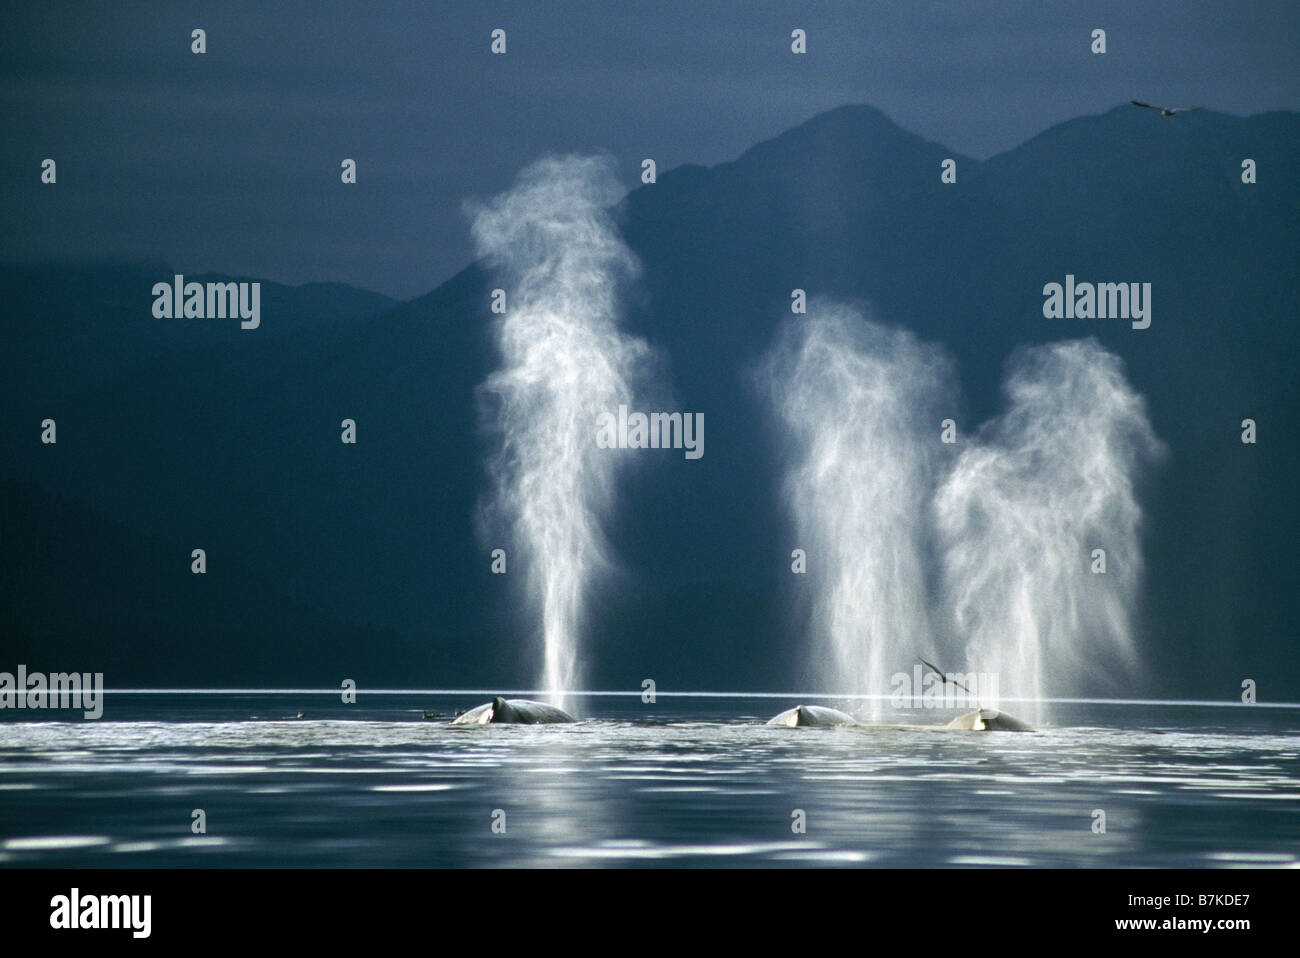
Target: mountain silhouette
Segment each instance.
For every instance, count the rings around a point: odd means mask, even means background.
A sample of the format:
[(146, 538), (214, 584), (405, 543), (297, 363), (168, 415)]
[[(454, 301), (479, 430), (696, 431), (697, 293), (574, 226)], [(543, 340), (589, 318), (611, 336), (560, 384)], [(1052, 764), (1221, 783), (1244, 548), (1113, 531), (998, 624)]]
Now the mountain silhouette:
[[(1241, 119), (1204, 110), (1169, 121), (1129, 106), (1074, 119), (982, 163), (907, 132), (872, 107), (836, 108), (715, 167), (682, 166), (631, 192), (614, 212), (643, 267), (624, 324), (666, 355), (675, 407), (706, 414), (706, 455), (693, 462), (674, 452), (645, 453), (622, 484), (611, 539), (623, 569), (601, 594), (585, 646), (592, 687), (636, 689), (648, 677), (662, 688), (793, 689), (802, 683), (806, 579), (789, 575), (790, 540), (766, 409), (751, 387), (751, 371), (790, 309), (791, 289), (865, 303), (873, 317), (943, 343), (956, 360), (966, 406), (952, 411), (964, 436), (1001, 407), (1002, 367), (1016, 346), (1092, 335), (1122, 359), (1171, 455), (1143, 487), (1147, 568), (1139, 636), (1145, 671), (1107, 683), (1105, 691), (1229, 699), (1252, 677), (1264, 698), (1288, 698), (1300, 674), (1291, 646), (1300, 597), (1294, 566), (1297, 424), (1295, 248), (1300, 206), (1290, 161), (1300, 143), (1300, 114), (1280, 111)], [(260, 608), (262, 582), (330, 637), (316, 656), (265, 654), (303, 641), (282, 614), (249, 617), (227, 637), (225, 685), (318, 685), (356, 661), (341, 652), (352, 629), (372, 683), (400, 687), (529, 686), (536, 671), (532, 624), (518, 616), (514, 577), (489, 574), (490, 544), (476, 538), (475, 510), (487, 487), (475, 388), (496, 365), (488, 301), (495, 279), (476, 263), (426, 295), (402, 304), (338, 286), (264, 292), (261, 329), (241, 332), (237, 322), (153, 320), (149, 287), (172, 276), (167, 266), (7, 267), (0, 275), (6, 303), (3, 449), (5, 524), (25, 532), (0, 538), (8, 569), (45, 551), (32, 510), (59, 530), (59, 549), (77, 552), (76, 528), (87, 538), (81, 586), (63, 581), (68, 563), (35, 563), (5, 596), (5, 660), (35, 662), (69, 623), (55, 608), (91, 594), (108, 622), (136, 622), (148, 638), (79, 618), (82, 648), (119, 643), (108, 685), (211, 684), (180, 666), (161, 676), (158, 646), (186, 629), (224, 635), (227, 618), (182, 591), (165, 622), (144, 618), (129, 589), (103, 588), (119, 556), (140, 580), (173, 575), (199, 546), (241, 570), (222, 602)], [(1042, 286), (1071, 274), (1085, 281), (1152, 283), (1152, 325), (1140, 331), (1121, 320), (1045, 319)], [(57, 419), (58, 445), (41, 445), (39, 423)], [(1240, 442), (1242, 419), (1258, 422), (1258, 444)], [(357, 421), (357, 444), (339, 442), (342, 419)], [(1258, 183), (1241, 183), (1243, 159), (1257, 162)], [(957, 183), (941, 183), (940, 163), (956, 160)]]

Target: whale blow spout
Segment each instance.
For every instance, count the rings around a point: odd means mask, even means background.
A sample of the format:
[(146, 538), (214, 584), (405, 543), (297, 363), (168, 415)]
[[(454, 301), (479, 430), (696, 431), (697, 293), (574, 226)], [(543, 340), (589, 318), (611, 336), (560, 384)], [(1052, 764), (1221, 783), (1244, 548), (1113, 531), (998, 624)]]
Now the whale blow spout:
[(608, 211), (624, 194), (613, 158), (546, 156), (522, 172), (513, 188), (485, 203), (468, 204), (479, 255), (502, 272), (499, 293), (509, 289), (509, 308), (491, 321), (501, 364), (480, 386), (477, 396), (485, 427), (495, 448), (488, 465), (494, 491), (479, 511), (480, 533), (491, 543), (503, 536), (516, 545), (510, 559), (523, 573), (520, 583), (530, 629), (541, 641), (541, 686), (557, 706), (570, 706), (564, 690), (583, 688), (582, 645), (590, 629), (589, 613), (598, 587), (618, 566), (606, 526), (616, 515), (618, 476), (639, 457), (631, 450), (600, 448), (596, 438), (601, 414), (635, 404), (638, 395), (652, 380), (656, 357), (647, 341), (624, 332), (621, 290), (641, 269)]
[(768, 721), (766, 725), (791, 727), (858, 725), (857, 720), (847, 713), (829, 707), (810, 705), (800, 705), (780, 713)]
[(498, 696), (491, 701), (462, 713), (452, 720), (451, 724), (463, 725), (510, 724), (537, 724), (570, 723), (576, 721), (570, 714), (559, 708), (543, 703), (521, 699), (508, 700)]

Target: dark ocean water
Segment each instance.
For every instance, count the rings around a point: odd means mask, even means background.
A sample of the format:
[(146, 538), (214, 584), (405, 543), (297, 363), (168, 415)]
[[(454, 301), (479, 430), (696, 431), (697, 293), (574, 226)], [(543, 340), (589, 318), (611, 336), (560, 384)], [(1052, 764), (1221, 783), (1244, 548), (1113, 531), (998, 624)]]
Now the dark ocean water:
[[(355, 706), (321, 695), (111, 695), (102, 720), (43, 721), (75, 713), (0, 711), (0, 866), (179, 867), (266, 866), (971, 866), (1300, 866), (1300, 711), (1284, 709), (1057, 705), (1052, 724), (1035, 733), (768, 728), (760, 722), (794, 702), (762, 699), (684, 700), (590, 699), (584, 705), (596, 717), (570, 726), (453, 727), (421, 716), (426, 708), (450, 714), (483, 696), (362, 696)], [(206, 812), (206, 834), (190, 829), (195, 808)], [(807, 832), (793, 832), (794, 810), (802, 810)], [(1098, 808), (1105, 813), (1105, 833), (1092, 829)]]

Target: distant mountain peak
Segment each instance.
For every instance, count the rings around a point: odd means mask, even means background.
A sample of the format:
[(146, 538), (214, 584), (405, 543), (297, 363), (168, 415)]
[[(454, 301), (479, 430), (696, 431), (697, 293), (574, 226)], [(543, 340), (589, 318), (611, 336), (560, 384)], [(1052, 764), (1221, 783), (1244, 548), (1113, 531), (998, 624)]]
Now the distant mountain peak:
[(951, 156), (959, 156), (946, 147), (905, 129), (878, 108), (865, 104), (848, 104), (818, 114), (790, 129), (749, 149), (736, 160), (736, 165), (796, 151), (836, 149), (852, 154), (882, 155), (919, 150), (927, 152), (942, 151)]

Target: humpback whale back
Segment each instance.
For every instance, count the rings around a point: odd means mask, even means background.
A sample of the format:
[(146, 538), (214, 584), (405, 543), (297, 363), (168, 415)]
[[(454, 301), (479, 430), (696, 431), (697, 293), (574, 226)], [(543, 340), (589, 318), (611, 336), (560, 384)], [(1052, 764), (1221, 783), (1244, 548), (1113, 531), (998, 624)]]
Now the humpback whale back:
[(812, 727), (853, 726), (877, 729), (888, 729), (913, 731), (939, 729), (977, 731), (1033, 731), (1032, 727), (1022, 721), (996, 709), (982, 708), (960, 716), (944, 725), (864, 725), (845, 712), (828, 707), (812, 705), (800, 705), (777, 714), (765, 724), (772, 726), (789, 727)]
[(769, 720), (766, 724), (775, 726), (794, 727), (856, 725), (860, 724), (850, 714), (828, 707), (802, 704), (780, 713)]
[(1033, 731), (1033, 728), (1024, 722), (996, 709), (982, 708), (955, 718), (944, 727), (948, 729), (982, 731)]
[(509, 700), (497, 695), (492, 701), (469, 710), (456, 717), (451, 724), (459, 725), (514, 724), (546, 724), (575, 722), (574, 718), (566, 712), (548, 704), (522, 699)]

